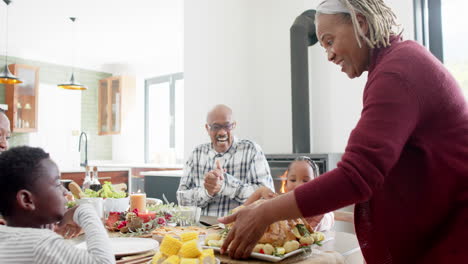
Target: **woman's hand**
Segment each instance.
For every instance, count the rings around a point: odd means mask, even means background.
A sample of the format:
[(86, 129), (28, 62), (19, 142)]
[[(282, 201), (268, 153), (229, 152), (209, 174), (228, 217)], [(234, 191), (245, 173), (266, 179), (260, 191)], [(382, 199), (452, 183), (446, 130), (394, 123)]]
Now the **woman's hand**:
[(230, 257), (236, 259), (249, 257), (255, 245), (262, 236), (270, 223), (268, 217), (266, 216), (262, 207), (264, 204), (248, 206), (229, 216), (217, 219), (220, 222), (226, 224), (236, 221), (234, 225), (231, 229), (221, 249), (221, 253), (223, 254), (229, 250)]
[(63, 219), (57, 224), (54, 230), (54, 231), (62, 236), (67, 239), (72, 238), (80, 234), (81, 230), (81, 227), (73, 221), (73, 216), (76, 210), (77, 206), (75, 206), (67, 211), (64, 215)]
[(290, 192), (285, 194), (277, 196), (277, 197), (256, 205), (254, 204), (244, 208), (232, 215), (217, 219), (220, 222), (226, 224), (236, 221), (234, 225), (231, 229), (221, 249), (221, 253), (227, 252), (229, 248), (229, 255), (233, 258), (246, 258), (250, 256), (253, 249), (257, 242), (261, 238), (268, 226), (274, 222), (287, 219), (295, 219), (303, 216), (301, 214), (296, 202), (294, 192)]

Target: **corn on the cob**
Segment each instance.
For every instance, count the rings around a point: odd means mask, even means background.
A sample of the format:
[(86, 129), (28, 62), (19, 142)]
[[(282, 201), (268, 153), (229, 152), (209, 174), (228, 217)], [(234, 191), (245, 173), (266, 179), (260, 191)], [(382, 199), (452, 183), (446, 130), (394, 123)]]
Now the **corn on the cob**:
[(201, 254), (201, 252), (198, 246), (198, 240), (190, 240), (192, 241), (185, 242), (180, 249), (180, 251), (179, 253), (182, 257), (187, 258), (196, 258), (200, 256)]
[(184, 232), (186, 233), (182, 233), (180, 236), (182, 242), (187, 242), (191, 240), (198, 240), (198, 232)]
[(167, 258), (163, 253), (159, 252), (154, 255), (151, 263), (154, 264), (162, 264), (163, 261)]
[(207, 250), (203, 250), (202, 253), (199, 258), (200, 262), (200, 264), (215, 264), (215, 260), (214, 253), (213, 249), (205, 249)]
[(168, 256), (176, 255), (179, 251), (182, 245), (182, 242), (181, 242), (177, 239), (171, 236), (167, 235), (163, 237), (163, 239), (160, 246), (160, 252)]
[(199, 264), (199, 260), (196, 258), (181, 258), (180, 264)]
[(180, 259), (179, 256), (175, 255), (173, 255), (171, 256), (161, 263), (164, 264), (178, 264), (180, 263)]

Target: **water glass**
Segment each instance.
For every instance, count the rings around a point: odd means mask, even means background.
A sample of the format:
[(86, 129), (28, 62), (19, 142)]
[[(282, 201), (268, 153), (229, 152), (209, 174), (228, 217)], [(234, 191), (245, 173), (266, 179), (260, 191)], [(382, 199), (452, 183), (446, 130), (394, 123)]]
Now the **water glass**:
[(176, 196), (177, 196), (178, 204), (180, 208), (180, 213), (184, 220), (179, 224), (184, 225), (193, 225), (198, 223), (200, 217), (201, 209), (197, 205), (197, 200), (198, 196), (196, 191), (186, 190), (181, 191), (177, 191)]
[(100, 219), (103, 219), (104, 217), (103, 198), (97, 197), (95, 198), (82, 198), (77, 200), (77, 204), (79, 205), (88, 203), (93, 205), (94, 209), (95, 209), (97, 214)]

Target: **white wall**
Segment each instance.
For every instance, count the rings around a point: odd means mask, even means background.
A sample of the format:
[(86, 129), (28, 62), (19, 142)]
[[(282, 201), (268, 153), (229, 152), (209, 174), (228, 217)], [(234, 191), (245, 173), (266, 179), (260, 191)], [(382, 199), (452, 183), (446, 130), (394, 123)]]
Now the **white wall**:
[(185, 110), (184, 114), (185, 122), (185, 148), (186, 158), (193, 147), (208, 140), (204, 127), (207, 111), (218, 103), (224, 103), (232, 107), (235, 112), (235, 117), (238, 121), (237, 133), (242, 135), (242, 131), (256, 130), (256, 123), (247, 121), (255, 116), (254, 111), (255, 97), (249, 94), (249, 87), (251, 80), (251, 67), (250, 50), (252, 34), (248, 27), (252, 23), (248, 13), (248, 6), (247, 1), (231, 0), (220, 1), (212, 0), (203, 0), (201, 1), (186, 1), (184, 7), (184, 22), (185, 36), (184, 40), (185, 70)]
[(302, 4), (294, 1), (266, 1), (230, 0), (226, 1), (204, 0), (185, 3), (185, 40), (184, 44), (185, 54), (185, 85), (186, 89), (185, 128), (185, 150), (186, 156), (194, 146), (209, 140), (204, 127), (207, 111), (216, 104), (224, 103), (232, 107), (238, 124), (236, 133), (239, 137), (253, 139), (263, 147), (265, 152), (289, 152), (291, 139), (290, 125), (291, 126), (289, 78), (289, 27), (298, 12), (302, 11)]
[(41, 83), (39, 86), (38, 103), (39, 110), (38, 121), (38, 132), (32, 133), (28, 133), (30, 146), (41, 147), (50, 153), (51, 158), (56, 162), (61, 170), (74, 169), (79, 167), (80, 161), (80, 155), (78, 151), (79, 133), (81, 129), (81, 92), (58, 89), (56, 85), (45, 84)]
[[(163, 0), (140, 0), (136, 1), (120, 0), (18, 0), (11, 3), (9, 9), (9, 55), (20, 57), (31, 60), (36, 60), (64, 65), (72, 65), (72, 25), (68, 17), (74, 16), (78, 18), (75, 24), (75, 66), (100, 71), (107, 64), (126, 64), (157, 68), (161, 68), (170, 61), (175, 60), (180, 64), (183, 58), (174, 55), (174, 48), (181, 48), (182, 26), (182, 0), (167, 1)], [(2, 55), (6, 49), (4, 39), (6, 28), (5, 18), (6, 10), (6, 5), (1, 1), (0, 8), (0, 52)]]
[[(185, 125), (186, 156), (194, 146), (209, 140), (203, 128), (207, 111), (216, 103), (225, 103), (232, 107), (235, 112), (238, 123), (237, 135), (244, 138), (251, 138), (261, 145), (266, 153), (291, 153), (292, 147), (289, 29), (295, 18), (306, 9), (314, 8), (318, 4), (319, 0), (292, 0), (288, 1), (274, 0), (229, 0), (225, 1), (207, 0), (186, 1), (184, 8), (185, 40), (184, 40), (186, 92)], [(313, 152), (343, 152), (349, 135), (359, 117), (362, 105), (361, 98), (366, 77), (351, 81), (335, 67), (325, 59), (324, 51), (317, 47), (311, 47), (309, 59), (310, 63), (310, 80), (315, 82), (311, 89), (311, 123), (312, 148)], [(413, 34), (412, 15), (412, 1), (386, 1), (395, 11), (405, 29), (405, 37), (412, 38)]]

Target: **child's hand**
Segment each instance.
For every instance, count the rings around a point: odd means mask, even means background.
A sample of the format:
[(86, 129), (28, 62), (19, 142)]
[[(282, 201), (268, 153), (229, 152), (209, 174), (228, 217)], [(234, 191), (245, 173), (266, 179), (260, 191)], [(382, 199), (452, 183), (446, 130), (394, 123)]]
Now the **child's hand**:
[(324, 214), (320, 214), (322, 215), (313, 216), (315, 217), (310, 217), (306, 218), (306, 219), (311, 227), (312, 227), (313, 230), (316, 230), (317, 227), (321, 221), (324, 216)]
[(81, 227), (73, 221), (73, 216), (76, 210), (77, 206), (75, 206), (67, 211), (64, 215), (63, 219), (57, 224), (54, 230), (54, 231), (62, 236), (67, 239), (72, 238), (80, 234), (81, 230)]
[(43, 229), (48, 229), (54, 231), (56, 226), (55, 224), (46, 224), (48, 225), (44, 225), (39, 228)]
[(277, 196), (277, 194), (272, 191), (268, 188), (264, 186), (262, 186), (254, 192), (255, 193), (251, 195), (244, 204), (246, 206), (251, 204), (256, 201), (260, 199), (268, 199), (273, 198)]
[(270, 189), (266, 187), (261, 187), (259, 188), (260, 192), (261, 198), (266, 199), (268, 199), (273, 198), (277, 196), (277, 194), (275, 193)]

